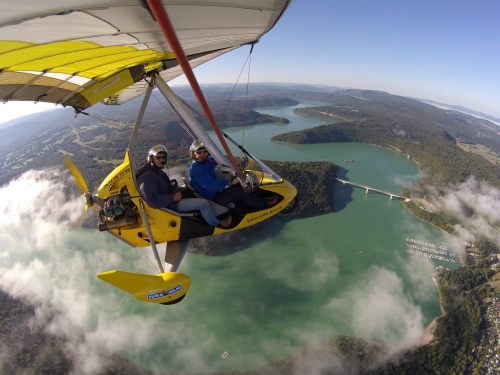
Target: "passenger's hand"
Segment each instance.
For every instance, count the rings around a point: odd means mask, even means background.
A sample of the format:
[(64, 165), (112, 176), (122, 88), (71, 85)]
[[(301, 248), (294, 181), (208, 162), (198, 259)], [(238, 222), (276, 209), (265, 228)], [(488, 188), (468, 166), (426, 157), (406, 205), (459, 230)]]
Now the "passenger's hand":
[(176, 201), (180, 201), (182, 198), (182, 193), (179, 191), (178, 191), (174, 194), (173, 195), (173, 200)]

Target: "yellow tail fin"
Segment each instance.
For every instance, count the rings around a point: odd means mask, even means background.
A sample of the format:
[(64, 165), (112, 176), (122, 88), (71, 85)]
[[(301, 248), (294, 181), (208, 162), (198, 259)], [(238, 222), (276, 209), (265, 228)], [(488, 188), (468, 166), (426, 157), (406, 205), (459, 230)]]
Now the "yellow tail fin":
[(190, 288), (191, 282), (191, 278), (181, 273), (173, 272), (161, 273), (157, 275), (153, 275), (134, 273), (116, 270), (98, 273), (97, 277), (106, 282), (135, 296), (138, 300), (146, 302), (164, 304), (174, 304), (182, 300)]

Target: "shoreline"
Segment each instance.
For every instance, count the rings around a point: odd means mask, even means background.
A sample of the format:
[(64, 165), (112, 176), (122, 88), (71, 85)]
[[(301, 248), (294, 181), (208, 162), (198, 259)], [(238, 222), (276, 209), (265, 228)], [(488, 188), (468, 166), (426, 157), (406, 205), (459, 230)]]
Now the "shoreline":
[(442, 317), (446, 316), (446, 312), (443, 307), (442, 302), (442, 298), (438, 283), (435, 277), (437, 273), (430, 274), (432, 279), (437, 288), (439, 296), (439, 302), (441, 311), (440, 315), (435, 317), (428, 325), (425, 329), (424, 335), (420, 341), (419, 340), (418, 346), (422, 346), (427, 345), (432, 343), (435, 339), (434, 333), (437, 327), (437, 320)]

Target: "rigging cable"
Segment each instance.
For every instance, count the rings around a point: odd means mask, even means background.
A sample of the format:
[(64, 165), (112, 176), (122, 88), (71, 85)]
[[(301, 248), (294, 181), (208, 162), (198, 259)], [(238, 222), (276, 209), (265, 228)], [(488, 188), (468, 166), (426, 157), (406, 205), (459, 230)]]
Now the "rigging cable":
[(152, 265), (155, 270), (155, 272), (161, 272), (161, 270), (159, 270), (143, 250), (140, 246), (141, 251), (144, 255), (149, 261)]
[(245, 99), (244, 114), (244, 122), (242, 134), (242, 138), (241, 145), (244, 146), (244, 139), (245, 131), (247, 120), (248, 97), (249, 85), (250, 76), (251, 68), (251, 57), (254, 45), (253, 43), (249, 54), (249, 61), (247, 78), (246, 93)]
[[(250, 73), (251, 55), (255, 44), (253, 43), (251, 47), (250, 51), (240, 72), (227, 101), (223, 112), (220, 118), (220, 122), (222, 122), (224, 117), (230, 101), (234, 93), (236, 87), (239, 81), (248, 61), (250, 60), (248, 75), (247, 80), (247, 85), (245, 101), (244, 112), (244, 121), (242, 139), (242, 146), (243, 144), (244, 136), (244, 132), (246, 125), (246, 117), (247, 101), (248, 97), (249, 79)], [(241, 159), (241, 155), (240, 153), (240, 157)]]
[[(80, 112), (80, 113), (90, 117), (106, 123), (110, 125), (132, 133), (134, 131), (124, 126), (118, 125), (120, 123), (133, 127), (134, 125), (125, 121), (107, 118), (103, 116), (95, 115), (85, 112)], [(151, 140), (156, 143), (163, 143), (163, 140), (157, 137), (152, 137), (138, 132), (138, 136)], [(162, 135), (169, 134), (165, 131), (151, 129), (148, 128), (147, 131), (157, 133)], [(170, 136), (176, 137), (182, 140), (186, 140), (186, 139), (178, 135), (170, 133)], [(171, 145), (168, 147), (172, 147), (180, 150), (180, 147)], [(141, 129), (146, 129), (146, 126), (140, 126)], [(188, 135), (192, 136), (191, 135), (188, 131)], [(179, 124), (186, 130), (180, 123)]]
[[(175, 110), (175, 108), (173, 108), (175, 115), (179, 117), (179, 120), (177, 121), (179, 124), (187, 133), (191, 138), (196, 139), (196, 138), (191, 132), (187, 126), (182, 122), (182, 118)], [(172, 115), (174, 114), (153, 94), (153, 96), (157, 101), (165, 110), (168, 113)]]

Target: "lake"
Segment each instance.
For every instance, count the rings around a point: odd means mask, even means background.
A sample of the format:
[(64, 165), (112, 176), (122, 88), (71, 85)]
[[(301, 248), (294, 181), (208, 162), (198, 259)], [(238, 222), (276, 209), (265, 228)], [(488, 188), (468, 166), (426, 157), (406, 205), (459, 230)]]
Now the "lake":
[[(420, 339), (426, 326), (440, 313), (438, 294), (430, 276), (437, 266), (459, 268), (458, 257), (450, 253), (442, 258), (457, 261), (449, 262), (428, 257), (450, 251), (455, 239), (411, 215), (399, 201), (364, 189), (338, 183), (334, 187), (335, 212), (306, 219), (287, 220), (285, 216), (273, 216), (265, 232), (235, 246), (226, 255), (210, 257), (188, 252), (179, 270), (193, 278), (191, 290), (180, 304), (169, 306), (145, 304), (97, 279), (96, 273), (114, 269), (137, 272), (155, 273), (152, 252), (132, 249), (109, 235), (92, 230), (70, 228), (65, 218), (78, 213), (81, 206), (81, 196), (78, 201), (78, 209), (64, 202), (62, 185), (47, 181), (45, 175), (33, 173), (0, 191), (2, 199), (0, 268), (4, 287), (49, 301), (64, 314), (55, 326), (66, 334), (77, 333), (70, 341), (89, 365), (97, 361), (101, 347), (116, 352), (151, 370), (190, 372), (245, 370), (291, 354), (303, 347), (342, 334), (383, 340), (394, 345), (410, 345)], [(340, 166), (339, 177), (397, 194), (419, 178), (418, 166), (402, 154), (376, 146), (352, 143), (301, 145), (274, 143), (269, 140), (275, 134), (322, 125), (323, 121), (293, 114), (293, 107), (281, 108), (258, 108), (259, 112), (289, 118), (290, 124), (264, 124), (244, 128), (228, 129), (227, 133), (260, 159), (288, 161), (330, 161)], [(302, 103), (302, 107), (322, 103)]]
[[(191, 291), (178, 308), (192, 313), (183, 315), (180, 323), (187, 328), (182, 347), (166, 339), (161, 350), (171, 353), (167, 368), (183, 371), (199, 370), (199, 362), (205, 365), (201, 368), (220, 371), (243, 370), (290, 354), (302, 346), (340, 334), (379, 338), (394, 343), (412, 340), (440, 312), (438, 294), (430, 276), (436, 265), (458, 268), (458, 257), (451, 257), (456, 263), (434, 260), (407, 253), (412, 240), (424, 241), (436, 248), (446, 245), (449, 236), (410, 214), (398, 200), (390, 200), (388, 196), (337, 183), (334, 192), (336, 212), (311, 218), (288, 221), (279, 215), (272, 218), (270, 226), (265, 233), (235, 246), (234, 251), (224, 256), (210, 257), (189, 253), (180, 270), (194, 278)], [(244, 128), (244, 147), (261, 159), (288, 161), (330, 161), (341, 166), (340, 177), (398, 194), (419, 177), (418, 166), (406, 157), (393, 151), (370, 145), (352, 143), (301, 145), (271, 142), (270, 138), (275, 134), (322, 125), (324, 121), (293, 114), (293, 107), (281, 108), (257, 108), (258, 112), (291, 119), (290, 124), (255, 125)], [(181, 354), (191, 347), (199, 356), (194, 366)], [(232, 128), (225, 131), (236, 141), (241, 142), (243, 130)], [(160, 356), (154, 350), (143, 363), (153, 363)], [(176, 307), (171, 307), (164, 313), (167, 317)], [(302, 107), (321, 103), (302, 103)], [(220, 356), (225, 352), (230, 355), (224, 359)]]

